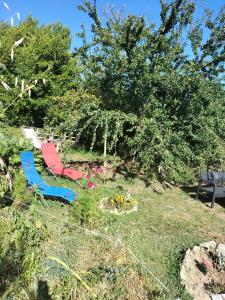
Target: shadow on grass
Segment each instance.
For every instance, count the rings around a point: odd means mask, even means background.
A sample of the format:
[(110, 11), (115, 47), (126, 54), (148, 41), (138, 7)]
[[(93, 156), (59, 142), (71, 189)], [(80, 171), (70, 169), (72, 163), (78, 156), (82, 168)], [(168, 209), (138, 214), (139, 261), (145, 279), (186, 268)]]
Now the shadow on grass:
[(52, 300), (52, 299), (49, 293), (49, 289), (47, 281), (43, 280), (38, 280), (37, 295), (37, 300)]
[[(189, 186), (184, 186), (180, 188), (186, 193), (195, 201), (199, 201), (203, 203), (206, 206), (210, 208), (211, 208), (211, 199), (210, 195), (204, 194), (200, 194), (198, 195), (198, 199), (196, 199), (196, 196), (197, 186), (193, 186), (187, 187)], [(216, 199), (215, 203), (220, 205), (221, 206), (225, 208), (225, 198), (216, 198)]]
[(14, 282), (19, 274), (18, 271), (18, 265), (16, 266), (14, 262), (11, 258), (7, 257), (3, 257), (0, 262), (0, 295), (1, 297), (4, 293), (9, 287), (12, 282)]
[(8, 207), (6, 206), (11, 206), (13, 202), (14, 201), (10, 198), (11, 194), (8, 192), (2, 197), (0, 205), (0, 208)]
[[(1, 260), (0, 267), (0, 299), (8, 289), (10, 289), (11, 284), (13, 284), (18, 278), (22, 273), (22, 266), (18, 266), (18, 262), (16, 264), (14, 260), (8, 257), (6, 257)], [(38, 280), (37, 290), (36, 292), (30, 291), (33, 296), (32, 299), (39, 300), (52, 300), (52, 299), (49, 293), (49, 289), (47, 281), (43, 280)], [(35, 294), (37, 295), (35, 297), (34, 294)]]

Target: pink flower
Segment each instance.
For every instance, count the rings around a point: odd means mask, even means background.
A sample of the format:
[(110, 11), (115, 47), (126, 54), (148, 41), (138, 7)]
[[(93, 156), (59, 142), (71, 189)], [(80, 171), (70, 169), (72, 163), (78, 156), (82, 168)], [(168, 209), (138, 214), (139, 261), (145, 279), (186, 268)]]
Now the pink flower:
[(96, 183), (94, 183), (90, 181), (89, 181), (87, 185), (87, 188), (92, 189), (96, 187)]

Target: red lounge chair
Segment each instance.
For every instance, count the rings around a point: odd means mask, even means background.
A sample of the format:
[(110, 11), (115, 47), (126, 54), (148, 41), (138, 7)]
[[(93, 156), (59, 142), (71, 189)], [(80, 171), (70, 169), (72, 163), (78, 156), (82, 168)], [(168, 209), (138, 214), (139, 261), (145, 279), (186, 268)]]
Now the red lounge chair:
[(47, 166), (52, 173), (56, 175), (59, 175), (68, 177), (73, 180), (77, 180), (82, 178), (84, 175), (83, 173), (77, 170), (71, 169), (66, 169), (61, 161), (61, 160), (56, 150), (55, 144), (51, 142), (47, 143), (43, 143), (41, 146), (42, 154)]

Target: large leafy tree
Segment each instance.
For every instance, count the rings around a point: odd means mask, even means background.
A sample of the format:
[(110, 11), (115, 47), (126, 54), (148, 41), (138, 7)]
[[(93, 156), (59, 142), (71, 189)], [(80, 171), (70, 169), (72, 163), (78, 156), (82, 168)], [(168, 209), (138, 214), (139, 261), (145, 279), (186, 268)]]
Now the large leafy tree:
[[(67, 91), (72, 89), (77, 86), (76, 78), (77, 70), (75, 59), (71, 57), (70, 49), (71, 37), (68, 28), (64, 27), (60, 24), (56, 24), (39, 26), (37, 21), (29, 16), (25, 21), (13, 27), (5, 23), (0, 23), (0, 35), (1, 39), (0, 56), (1, 67), (0, 73), (3, 83), (7, 83), (7, 86), (1, 85), (0, 88), (1, 104), (3, 107), (5, 121), (11, 124), (18, 125), (24, 124), (31, 125), (42, 126), (45, 118), (48, 114), (49, 108), (56, 97), (58, 98), (64, 95)], [(21, 89), (24, 90), (28, 88), (28, 93), (21, 94)], [(32, 90), (27, 87), (32, 86)]]
[[(192, 168), (200, 164), (222, 164), (225, 156), (224, 145), (225, 122), (223, 117), (224, 113), (224, 92), (223, 82), (225, 54), (224, 44), (225, 38), (225, 15), (223, 7), (218, 16), (213, 18), (213, 14), (208, 9), (201, 19), (194, 19), (196, 7), (195, 1), (185, 0), (160, 1), (161, 5), (161, 24), (157, 27), (152, 23), (146, 23), (144, 17), (138, 17), (133, 15), (123, 16), (120, 12), (112, 11), (106, 19), (100, 18), (95, 1), (91, 2), (84, 0), (79, 8), (92, 18), (92, 28), (93, 38), (88, 44), (84, 31), (79, 34), (84, 40), (84, 46), (75, 50), (74, 57), (78, 57), (84, 67), (82, 86), (99, 99), (98, 106), (101, 110), (109, 111), (105, 115), (122, 113), (127, 115), (127, 120), (124, 124), (123, 138), (117, 139), (118, 143), (123, 144), (121, 154), (129, 149), (129, 153), (148, 174), (155, 174), (159, 177), (179, 182), (187, 182), (192, 176)], [(100, 121), (97, 117), (88, 122), (96, 137), (96, 128), (102, 128), (98, 125)], [(75, 132), (82, 122), (81, 118), (76, 118)], [(105, 130), (101, 130), (98, 134), (104, 135)], [(133, 119), (129, 126), (129, 118)]]

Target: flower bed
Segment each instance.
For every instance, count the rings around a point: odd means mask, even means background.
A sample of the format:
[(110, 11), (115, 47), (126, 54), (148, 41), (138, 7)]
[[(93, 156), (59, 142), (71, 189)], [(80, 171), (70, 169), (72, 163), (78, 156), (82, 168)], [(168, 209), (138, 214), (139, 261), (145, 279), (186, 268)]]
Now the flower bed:
[(132, 197), (131, 196), (128, 192), (126, 195), (119, 194), (113, 195), (115, 196), (105, 198), (101, 200), (100, 206), (101, 210), (106, 211), (110, 213), (120, 214), (129, 213), (135, 211), (137, 211), (138, 205), (138, 204), (137, 200)]

